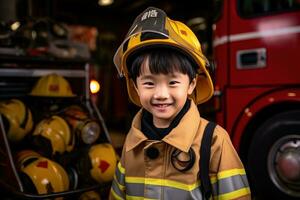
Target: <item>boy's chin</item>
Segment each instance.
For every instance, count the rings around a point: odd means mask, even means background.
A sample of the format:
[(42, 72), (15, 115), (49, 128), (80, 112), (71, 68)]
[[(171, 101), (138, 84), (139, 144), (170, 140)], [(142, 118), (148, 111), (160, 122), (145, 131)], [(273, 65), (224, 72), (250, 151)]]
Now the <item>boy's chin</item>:
[(169, 126), (173, 119), (172, 116), (168, 115), (153, 115), (154, 121), (154, 122), (158, 122), (154, 124), (157, 128), (167, 128)]

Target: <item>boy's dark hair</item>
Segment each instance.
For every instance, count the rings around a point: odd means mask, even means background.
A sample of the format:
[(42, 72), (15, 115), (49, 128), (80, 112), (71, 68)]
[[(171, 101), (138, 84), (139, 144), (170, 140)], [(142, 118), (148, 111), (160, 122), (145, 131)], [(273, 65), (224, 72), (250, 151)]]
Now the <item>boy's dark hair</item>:
[(187, 74), (191, 82), (196, 76), (196, 70), (189, 58), (182, 53), (176, 50), (168, 48), (152, 48), (150, 49), (144, 50), (140, 52), (135, 54), (131, 57), (130, 62), (127, 63), (129, 75), (133, 80), (136, 84), (137, 77), (141, 75), (141, 67), (144, 61), (148, 58), (149, 60), (149, 68), (151, 73), (156, 74), (165, 74), (172, 73), (176, 71), (180, 72), (184, 74)]

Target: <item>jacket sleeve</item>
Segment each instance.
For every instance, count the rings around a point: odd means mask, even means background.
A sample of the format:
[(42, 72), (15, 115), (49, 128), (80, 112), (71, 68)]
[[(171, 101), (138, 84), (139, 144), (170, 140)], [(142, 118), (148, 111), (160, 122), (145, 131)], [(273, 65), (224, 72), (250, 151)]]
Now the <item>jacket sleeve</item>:
[(212, 150), (211, 159), (212, 173), (210, 173), (213, 195), (213, 199), (220, 199), (224, 200), (231, 199), (251, 199), (251, 194), (245, 170), (241, 161), (235, 149), (227, 132), (221, 127), (217, 125), (214, 135), (212, 143)]
[(109, 198), (111, 200), (121, 200), (126, 199), (125, 190), (125, 175), (124, 158), (124, 154), (125, 144), (124, 146), (121, 158), (117, 165), (114, 177), (111, 188)]

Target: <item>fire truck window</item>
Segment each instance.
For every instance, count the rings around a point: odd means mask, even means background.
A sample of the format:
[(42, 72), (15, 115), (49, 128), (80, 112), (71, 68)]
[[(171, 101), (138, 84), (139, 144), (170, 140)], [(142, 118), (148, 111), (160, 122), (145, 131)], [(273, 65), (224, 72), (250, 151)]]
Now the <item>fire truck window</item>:
[(246, 17), (250, 17), (271, 14), (278, 12), (282, 12), (291, 11), (298, 9), (300, 9), (300, 0), (239, 0), (238, 3), (239, 12), (241, 16)]
[(242, 66), (256, 65), (258, 62), (258, 53), (256, 52), (248, 52), (250, 53), (245, 53), (241, 55), (241, 61), (240, 61)]

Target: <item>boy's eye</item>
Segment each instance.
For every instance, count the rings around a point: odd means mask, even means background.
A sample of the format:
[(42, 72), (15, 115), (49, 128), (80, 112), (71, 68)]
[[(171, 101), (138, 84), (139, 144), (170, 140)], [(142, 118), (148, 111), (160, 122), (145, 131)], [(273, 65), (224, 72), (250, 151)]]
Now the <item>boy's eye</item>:
[(177, 81), (170, 81), (169, 83), (170, 85), (174, 85), (180, 83)]
[(152, 82), (144, 82), (143, 85), (147, 86), (151, 86), (155, 84)]

